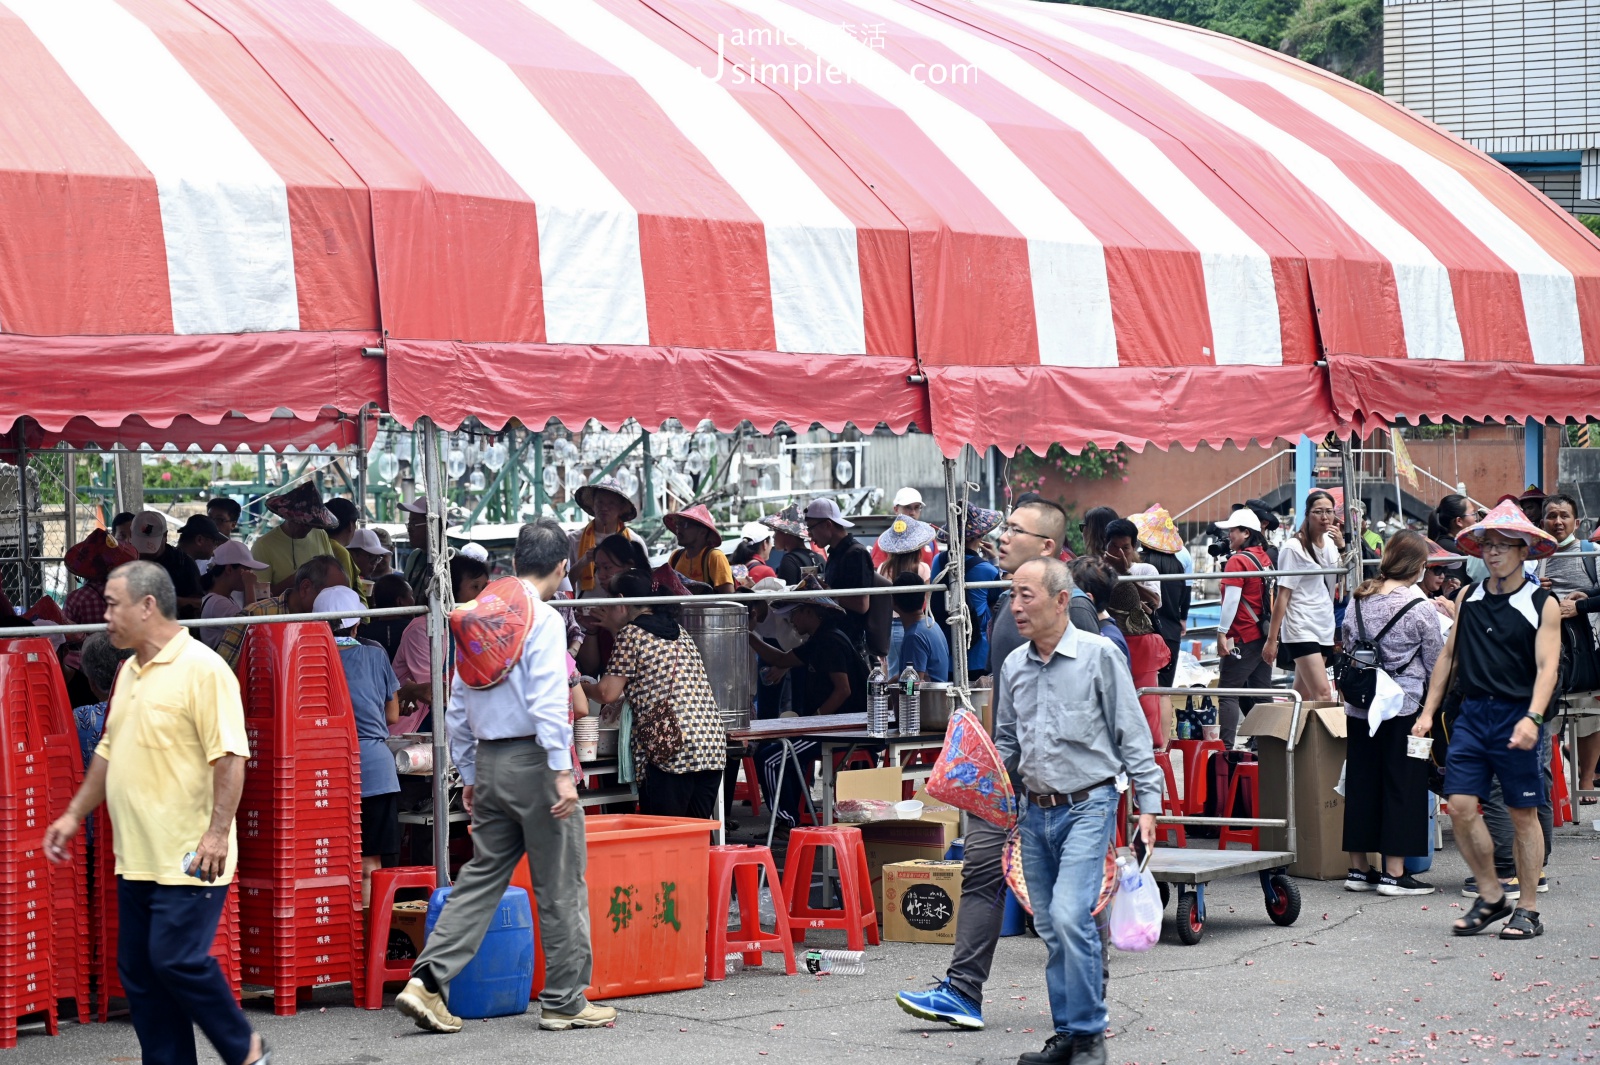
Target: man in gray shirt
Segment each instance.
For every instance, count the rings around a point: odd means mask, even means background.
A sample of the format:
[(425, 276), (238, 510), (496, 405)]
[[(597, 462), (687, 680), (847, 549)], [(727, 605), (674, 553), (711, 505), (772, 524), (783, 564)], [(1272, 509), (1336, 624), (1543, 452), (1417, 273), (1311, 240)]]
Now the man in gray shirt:
[[(965, 836), (961, 896), (953, 954), (945, 979), (929, 990), (900, 992), (895, 999), (904, 1011), (921, 1019), (943, 1022), (965, 1030), (982, 1030), (982, 990), (990, 974), (1004, 914), (1006, 889), (1001, 855), (1007, 835), (1000, 827), (978, 818), (970, 818)], [(1000, 530), (997, 565), (1009, 574), (1030, 560), (1056, 557), (1066, 532), (1066, 515), (1058, 505), (1041, 499), (1018, 505)], [(1008, 654), (1026, 642), (1010, 612), (1008, 591), (996, 605), (990, 645), (990, 661), (996, 673)], [(1093, 606), (1080, 596), (1074, 600), (1075, 622), (1090, 632), (1099, 633)], [(1076, 615), (1086, 608), (1086, 621)]]
[(1106, 1026), (1101, 940), (1093, 910), (1098, 900), (1106, 852), (1113, 838), (1119, 802), (1119, 777), (1130, 778), (1141, 811), (1138, 830), (1146, 848), (1153, 846), (1163, 781), (1153, 759), (1151, 736), (1122, 654), (1109, 639), (1074, 629), (1067, 616), (1073, 585), (1068, 567), (1054, 558), (1026, 562), (1013, 576), (1011, 613), (1027, 643), (1006, 658), (995, 691), (995, 743), (1006, 765), (1027, 791), (1020, 828), (1024, 870), (1035, 915), (1035, 927), (1047, 948), (1046, 980), (1055, 1032), (1041, 1052), (1021, 1055), (1018, 1065), (1105, 1065), (1104, 1031)]

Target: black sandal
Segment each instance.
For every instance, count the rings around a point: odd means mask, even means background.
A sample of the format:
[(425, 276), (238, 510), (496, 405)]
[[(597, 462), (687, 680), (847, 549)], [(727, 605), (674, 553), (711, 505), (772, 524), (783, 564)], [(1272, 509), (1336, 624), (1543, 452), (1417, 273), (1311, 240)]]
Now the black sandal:
[(1451, 930), (1454, 936), (1473, 936), (1482, 932), (1491, 924), (1499, 921), (1513, 914), (1513, 908), (1505, 895), (1497, 904), (1488, 904), (1480, 895), (1461, 919), (1464, 924), (1453, 924)]
[(1511, 919), (1499, 932), (1499, 938), (1516, 940), (1529, 939), (1542, 935), (1544, 930), (1541, 919), (1537, 911), (1517, 907)]

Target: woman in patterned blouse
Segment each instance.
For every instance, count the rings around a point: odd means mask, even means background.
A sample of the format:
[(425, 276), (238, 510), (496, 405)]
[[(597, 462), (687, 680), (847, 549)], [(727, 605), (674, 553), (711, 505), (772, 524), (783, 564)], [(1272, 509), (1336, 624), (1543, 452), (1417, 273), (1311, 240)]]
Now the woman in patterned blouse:
[[(604, 704), (625, 697), (633, 712), (632, 740), (635, 762), (642, 772), (639, 790), (639, 811), (645, 815), (713, 818), (726, 757), (726, 741), (720, 714), (696, 644), (678, 623), (675, 607), (622, 605), (592, 608), (603, 627), (615, 634), (615, 644), (600, 680), (585, 683), (586, 694)], [(632, 569), (613, 578), (610, 588), (612, 595), (629, 599), (655, 595), (650, 572)]]

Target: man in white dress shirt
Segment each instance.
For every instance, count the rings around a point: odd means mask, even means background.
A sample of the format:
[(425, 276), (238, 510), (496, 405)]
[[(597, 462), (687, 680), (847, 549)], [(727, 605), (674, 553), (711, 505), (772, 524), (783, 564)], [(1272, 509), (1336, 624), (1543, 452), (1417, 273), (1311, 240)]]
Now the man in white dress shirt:
[(521, 658), (500, 683), (483, 689), (468, 688), (458, 674), (452, 685), (446, 719), (454, 760), (466, 786), (464, 798), (472, 817), (474, 856), (461, 873), (396, 1005), (421, 1028), (438, 1032), (459, 1032), (462, 1022), (447, 1009), (448, 984), (476, 954), (518, 863), (528, 855), (546, 964), (546, 985), (540, 996), (540, 1027), (549, 1030), (601, 1027), (615, 1021), (616, 1009), (590, 1004), (584, 994), (592, 976), (585, 831), (572, 770), (565, 622), (547, 602), (567, 575), (568, 538), (552, 518), (522, 527), (515, 549), (515, 572), (538, 596)]

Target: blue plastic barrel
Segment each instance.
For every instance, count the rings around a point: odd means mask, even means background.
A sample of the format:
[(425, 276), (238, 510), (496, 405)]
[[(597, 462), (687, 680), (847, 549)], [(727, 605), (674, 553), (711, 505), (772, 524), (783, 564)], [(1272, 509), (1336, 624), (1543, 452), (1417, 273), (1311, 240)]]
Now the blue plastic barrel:
[[(529, 1008), (534, 962), (534, 945), (531, 909), (526, 891), (518, 887), (508, 887), (476, 955), (448, 985), (448, 1007), (458, 1017), (473, 1019), (524, 1014)], [(425, 936), (430, 934), (453, 889), (444, 886), (436, 890), (430, 899), (425, 922)]]
[(1005, 910), (1003, 915), (1000, 936), (1007, 937), (1025, 935), (1026, 929), (1027, 913), (1009, 886), (1005, 892)]

